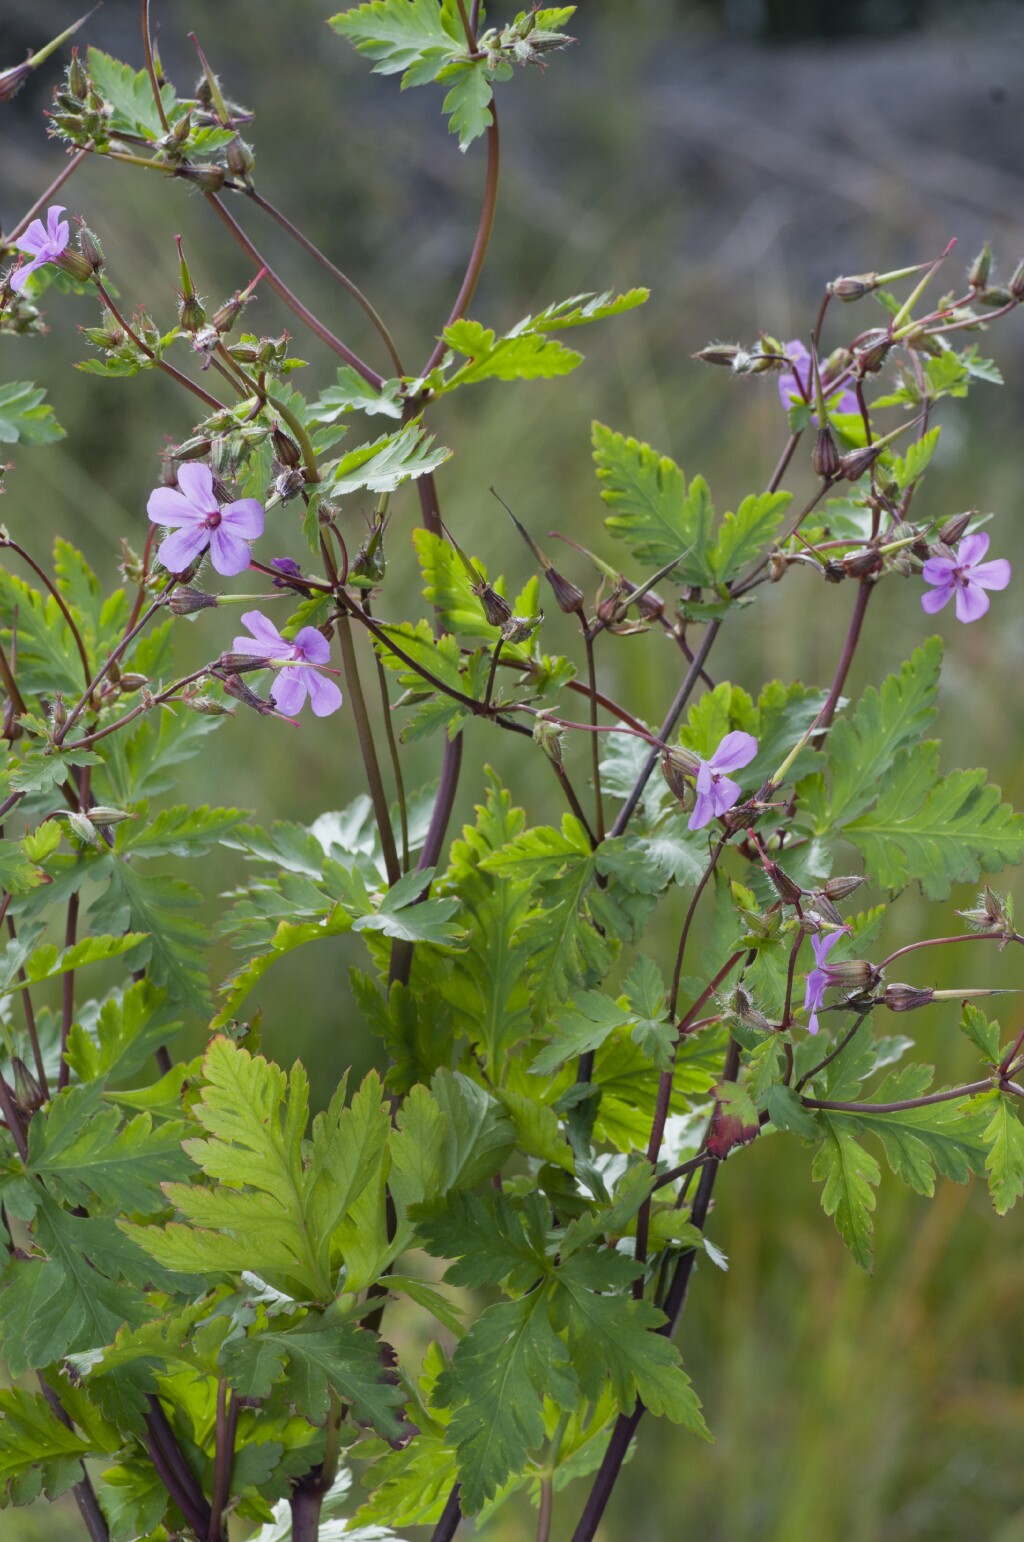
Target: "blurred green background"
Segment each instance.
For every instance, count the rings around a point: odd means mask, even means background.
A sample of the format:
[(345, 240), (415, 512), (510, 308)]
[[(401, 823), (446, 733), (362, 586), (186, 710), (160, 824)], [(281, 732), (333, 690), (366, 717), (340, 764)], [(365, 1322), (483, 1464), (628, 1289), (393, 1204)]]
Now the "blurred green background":
[[(765, 484), (785, 434), (775, 386), (700, 367), (689, 355), (712, 339), (807, 336), (826, 279), (927, 259), (957, 236), (956, 271), (990, 238), (1003, 277), (1024, 253), (1024, 9), (1014, 4), (871, 0), (582, 1), (574, 26), (580, 46), (502, 89), (503, 188), (490, 261), (470, 314), (498, 329), (566, 294), (644, 282), (654, 291), (645, 310), (575, 336), (588, 360), (568, 381), (483, 387), (440, 405), (431, 425), (456, 454), (439, 479), (445, 517), (462, 543), (519, 586), (531, 569), (487, 489), (493, 483), (537, 537), (555, 528), (611, 556), (588, 455), (591, 418), (641, 436), (708, 478), (720, 511)], [(931, 1204), (882, 1182), (875, 1276), (861, 1276), (819, 1208), (806, 1153), (791, 1139), (739, 1152), (722, 1173), (709, 1232), (730, 1257), (729, 1273), (699, 1268), (679, 1340), (718, 1439), (710, 1449), (649, 1421), (607, 1513), (604, 1542), (774, 1539), (1024, 1539), (1024, 1263), (1020, 1217), (997, 1221), (982, 1190), (942, 1187)], [(364, 286), (393, 329), (410, 369), (419, 366), (450, 308), (475, 225), (483, 172), (480, 146), (463, 158), (440, 124), (436, 92), (397, 93), (322, 25), (329, 3), (169, 0), (153, 6), (166, 73), (187, 92), (197, 71), (187, 34), (195, 29), (231, 96), (255, 109), (256, 183)], [(45, 383), (69, 437), (52, 450), (20, 452), (0, 513), (40, 554), (55, 531), (79, 541), (106, 581), (114, 578), (121, 536), (141, 546), (161, 448), (189, 431), (190, 403), (161, 378), (103, 382), (67, 370), (72, 325), (94, 323), (92, 304), (50, 296), (48, 338), (4, 339), (0, 377)], [(1012, 588), (976, 628), (922, 615), (916, 585), (889, 580), (875, 602), (849, 690), (877, 680), (936, 628), (950, 640), (940, 725), (946, 766), (984, 764), (1021, 805), (1022, 607)], [(182, 233), (199, 289), (216, 303), (252, 276), (251, 266), (186, 186), (100, 162), (85, 166), (61, 196), (101, 235), (120, 295), (171, 323), (177, 274), (173, 235)], [(916, 514), (994, 511), (993, 552), (1024, 565), (1021, 494), (1024, 329), (1014, 317), (982, 342), (1008, 379), (942, 411), (943, 441)], [(259, 818), (311, 818), (357, 794), (362, 776), (344, 725), (304, 723), (301, 735), (241, 714), (182, 775), (182, 797), (250, 806)], [(713, 674), (755, 689), (772, 675), (828, 683), (853, 595), (798, 571), (730, 624), (716, 650)], [(344, 938), (276, 969), (262, 994), (267, 1052), (306, 1060), (324, 1101), (340, 1067), (376, 1059), (347, 994), (346, 969), (361, 956)], [(61, 165), (41, 120), (57, 70), (37, 76), (0, 118), (0, 220), (9, 227)], [(658, 720), (679, 679), (679, 654), (655, 634), (616, 641), (599, 658), (604, 684), (643, 717)], [(284, 276), (342, 337), (384, 368), (361, 314), (257, 211), (233, 207)], [(556, 787), (537, 757), (472, 725), (454, 827), (471, 814), (484, 762), (494, 761), (534, 820), (561, 817)], [(6, 0), (0, 20), (0, 66), (12, 64), (76, 17), (67, 0)], [(914, 984), (1020, 983), (1014, 955), (988, 950), (905, 966)], [(898, 1022), (947, 1078), (975, 1074), (951, 1005)], [(310, 368), (294, 382), (312, 396), (333, 379), (334, 361), (263, 290), (245, 324), (267, 333), (287, 325)], [(890, 913), (889, 945), (954, 930), (965, 889), (937, 908), (908, 891)], [(419, 521), (414, 494), (396, 497), (385, 614), (409, 612), (414, 576), (405, 535)], [(72, 1506), (4, 1512), (3, 1542), (58, 1542), (82, 1534)], [(82, 37), (141, 66), (135, 0), (107, 0)], [(477, 1535), (499, 1542), (533, 1535), (527, 1509), (511, 1507)], [(303, 555), (294, 516), (279, 510), (264, 551)], [(870, 302), (831, 317), (830, 346), (875, 320)], [(670, 903), (646, 949), (665, 958), (679, 922)], [(574, 1489), (558, 1501), (554, 1535), (569, 1536), (583, 1497)], [(411, 786), (436, 775), (436, 744), (411, 751)], [(575, 646), (568, 619), (553, 615), (547, 646)], [(203, 876), (211, 898), (233, 881), (227, 860)], [(207, 616), (183, 647), (210, 656)], [(804, 456), (785, 482), (796, 494), (812, 484)], [(562, 564), (586, 588), (592, 579), (582, 559)]]

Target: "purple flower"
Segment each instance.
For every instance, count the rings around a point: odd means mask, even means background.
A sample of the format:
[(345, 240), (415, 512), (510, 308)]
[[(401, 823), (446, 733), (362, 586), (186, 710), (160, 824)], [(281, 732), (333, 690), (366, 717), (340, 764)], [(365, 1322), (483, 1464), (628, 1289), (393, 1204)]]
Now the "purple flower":
[[(302, 579), (302, 569), (298, 562), (289, 557), (276, 557), (271, 559), (270, 566), (275, 569), (278, 573), (290, 578)], [(282, 578), (275, 578), (271, 581), (276, 589), (287, 590), (293, 587), (289, 584), (284, 582)]]
[(162, 564), (173, 573), (183, 572), (209, 546), (213, 567), (223, 576), (234, 576), (248, 568), (250, 560), (249, 543), (264, 532), (264, 510), (255, 499), (244, 499), (221, 506), (216, 499), (210, 467), (200, 463), (188, 463), (180, 466), (177, 475), (178, 489), (159, 487), (149, 497), (147, 509), (151, 522), (173, 528), (175, 533), (164, 539), (157, 554)]
[(830, 951), (843, 934), (843, 930), (837, 930), (825, 935), (811, 935), (811, 943), (815, 958), (815, 968), (807, 973), (804, 1009), (811, 1011), (807, 1029), (811, 1035), (815, 1035), (819, 1028), (817, 1013), (822, 1004), (825, 990), (833, 983), (825, 962)]
[[(798, 339), (784, 345), (784, 351), (793, 367), (779, 375), (777, 381), (780, 398), (784, 409), (788, 410), (794, 405), (813, 404), (815, 399), (811, 355), (803, 343)], [(857, 413), (860, 409), (855, 392), (847, 386), (834, 404), (834, 409), (841, 413)], [(836, 389), (823, 380), (823, 390), (827, 403), (836, 395)], [(817, 426), (816, 414), (812, 419), (812, 423)]]
[(242, 621), (252, 635), (235, 637), (233, 651), (265, 659), (267, 664), (280, 670), (271, 691), (271, 698), (279, 711), (290, 716), (298, 712), (308, 694), (315, 716), (326, 717), (342, 706), (342, 693), (337, 685), (317, 672), (316, 666), (326, 666), (330, 656), (330, 644), (317, 629), (311, 626), (302, 627), (291, 642), (284, 639), (269, 619), (258, 611), (243, 613)]
[(18, 249), (32, 259), (26, 264), (22, 264), (10, 274), (10, 283), (13, 290), (20, 291), (33, 271), (49, 262), (54, 262), (62, 255), (70, 240), (70, 228), (68, 222), (60, 219), (65, 206), (52, 206), (48, 209), (46, 226), (38, 218), (32, 221), (23, 235), (15, 243)]
[(740, 785), (722, 773), (746, 766), (754, 757), (758, 749), (757, 739), (748, 733), (736, 731), (725, 736), (709, 761), (701, 760), (696, 777), (696, 802), (688, 823), (690, 830), (701, 829), (714, 818), (722, 815), (739, 801), (741, 794)]
[(935, 586), (933, 591), (922, 596), (921, 603), (926, 612), (934, 613), (943, 608), (955, 592), (957, 619), (965, 624), (975, 621), (987, 612), (990, 602), (984, 590), (1005, 590), (1011, 579), (1011, 564), (1005, 558), (987, 562), (981, 561), (989, 548), (989, 535), (983, 531), (965, 536), (958, 545), (955, 557), (930, 557), (923, 563), (922, 575), (926, 583)]

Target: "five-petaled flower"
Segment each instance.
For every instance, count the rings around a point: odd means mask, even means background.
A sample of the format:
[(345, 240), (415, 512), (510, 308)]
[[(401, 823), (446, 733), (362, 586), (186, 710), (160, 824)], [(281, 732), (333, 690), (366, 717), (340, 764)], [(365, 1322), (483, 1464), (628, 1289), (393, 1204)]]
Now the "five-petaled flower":
[[(777, 377), (777, 384), (782, 405), (787, 410), (796, 405), (814, 404), (815, 396), (811, 355), (803, 343), (798, 339), (784, 345), (784, 351), (792, 366)], [(849, 387), (844, 387), (833, 405), (835, 411), (842, 413), (859, 413), (859, 405), (855, 392)], [(826, 402), (830, 404), (837, 393), (836, 388), (823, 381), (823, 388)], [(811, 421), (817, 426), (816, 414)]]
[(834, 982), (825, 962), (830, 951), (843, 934), (845, 928), (823, 935), (811, 935), (811, 943), (815, 959), (815, 968), (807, 973), (804, 1008), (810, 1012), (808, 1030), (811, 1035), (815, 1035), (819, 1030), (818, 1011), (822, 1004), (825, 990)]
[(740, 785), (724, 774), (747, 765), (757, 753), (758, 743), (755, 737), (745, 732), (735, 731), (725, 736), (709, 761), (701, 760), (696, 775), (696, 802), (688, 823), (690, 830), (700, 829), (732, 808), (740, 800), (741, 790)]
[(330, 656), (330, 647), (326, 638), (313, 626), (302, 627), (291, 642), (283, 638), (271, 621), (258, 611), (243, 613), (242, 621), (252, 635), (235, 637), (233, 651), (257, 657), (280, 671), (271, 690), (271, 700), (280, 712), (292, 716), (300, 709), (308, 694), (315, 716), (326, 717), (342, 706), (342, 693), (336, 684), (319, 673), (316, 666), (326, 666)]
[(31, 273), (47, 263), (56, 261), (67, 248), (70, 238), (70, 228), (68, 222), (60, 219), (65, 206), (52, 206), (48, 209), (46, 226), (38, 219), (33, 220), (15, 244), (20, 251), (32, 259), (19, 267), (10, 274), (11, 289), (20, 292)]
[(213, 567), (224, 576), (234, 576), (248, 568), (250, 560), (249, 543), (263, 534), (264, 512), (259, 502), (249, 498), (222, 505), (217, 501), (210, 467), (200, 463), (186, 463), (178, 468), (178, 489), (160, 487), (152, 492), (146, 509), (151, 521), (175, 530), (160, 545), (157, 555), (163, 566), (173, 573), (183, 572), (208, 546)]
[(926, 583), (935, 586), (933, 591), (922, 596), (921, 603), (926, 612), (934, 613), (943, 608), (955, 593), (956, 617), (960, 622), (969, 623), (980, 618), (989, 608), (990, 602), (985, 590), (1003, 590), (1009, 585), (1012, 565), (1005, 559), (982, 562), (989, 545), (989, 535), (983, 531), (965, 536), (959, 543), (954, 557), (930, 557), (923, 564), (922, 575)]

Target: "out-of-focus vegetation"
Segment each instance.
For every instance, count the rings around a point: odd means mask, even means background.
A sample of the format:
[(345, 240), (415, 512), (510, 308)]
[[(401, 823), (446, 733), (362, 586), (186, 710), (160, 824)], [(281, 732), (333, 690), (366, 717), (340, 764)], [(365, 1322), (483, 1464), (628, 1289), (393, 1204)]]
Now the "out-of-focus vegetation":
[[(500, 327), (572, 291), (649, 283), (648, 307), (586, 337), (587, 365), (568, 382), (530, 383), (443, 404), (431, 426), (456, 452), (439, 481), (446, 519), (463, 545), (521, 581), (530, 570), (488, 488), (493, 484), (539, 537), (553, 528), (604, 551), (587, 435), (593, 416), (645, 437), (709, 479), (720, 508), (765, 484), (785, 434), (775, 387), (702, 368), (689, 355), (713, 337), (807, 336), (826, 279), (933, 257), (955, 234), (965, 261), (989, 237), (1005, 272), (1024, 254), (1020, 49), (1024, 17), (1019, 7), (602, 4), (585, 0), (574, 24), (581, 45), (556, 71), (519, 82), (503, 116), (504, 184), (491, 260), (471, 314)], [(876, 1276), (861, 1276), (823, 1216), (800, 1149), (769, 1140), (734, 1156), (722, 1178), (709, 1233), (730, 1257), (729, 1273), (699, 1267), (680, 1340), (719, 1442), (711, 1449), (648, 1422), (604, 1523), (609, 1539), (899, 1539), (1024, 1538), (1024, 1374), (1021, 1217), (996, 1222), (984, 1192), (945, 1188), (931, 1205), (883, 1183)], [(256, 110), (257, 184), (367, 288), (410, 362), (425, 356), (452, 300), (476, 220), (482, 158), (462, 157), (421, 94), (388, 90), (322, 24), (330, 5), (304, 0), (276, 7), (169, 0), (156, 11), (167, 74), (190, 80), (196, 70), (186, 33), (195, 30), (232, 96)], [(66, 371), (70, 327), (94, 321), (90, 302), (50, 296), (50, 337), (3, 343), (2, 376), (46, 383), (69, 438), (54, 450), (21, 452), (1, 513), (18, 535), (42, 547), (54, 532), (72, 535), (100, 567), (116, 564), (122, 536), (140, 546), (163, 443), (188, 431), (188, 404), (158, 377), (128, 386)], [(878, 606), (850, 688), (855, 695), (936, 628), (950, 638), (942, 706), (946, 764), (988, 764), (1012, 802), (1024, 802), (1021, 602), (1013, 589), (977, 629), (925, 618), (912, 584)], [(197, 284), (216, 302), (253, 276), (200, 199), (181, 185), (97, 162), (75, 176), (65, 198), (101, 234), (120, 295), (171, 321), (177, 273), (173, 235), (182, 233)], [(998, 550), (1024, 570), (1021, 499), (1024, 324), (1016, 320), (992, 341), (1008, 386), (975, 391), (966, 410), (949, 411), (921, 515), (977, 507), (997, 513)], [(239, 718), (183, 779), (181, 793), (298, 820), (351, 799), (362, 776), (335, 725), (303, 726), (302, 756), (280, 754), (261, 720)], [(768, 592), (724, 634), (714, 673), (751, 687), (772, 674), (826, 684), (839, 642), (834, 618), (853, 598), (805, 573)], [(281, 963), (263, 994), (267, 1051), (304, 1060), (323, 1101), (342, 1065), (364, 1069), (375, 1055), (345, 991), (349, 950), (343, 938), (313, 997), (304, 964)], [(3, 109), (0, 216), (9, 226), (60, 165), (41, 128), (54, 66)], [(252, 210), (246, 226), (312, 307), (376, 363), (375, 339), (320, 271)], [(658, 718), (678, 675), (678, 654), (653, 633), (607, 652), (616, 692), (642, 716)], [(0, 26), (3, 66), (74, 19), (64, 1), (8, 0)], [(951, 1005), (899, 1021), (935, 1052), (949, 1077), (974, 1074)], [(892, 944), (956, 928), (963, 892), (940, 910), (908, 892), (891, 911)], [(11, 1542), (60, 1542), (81, 1532), (72, 1506), (5, 1514), (0, 1529)], [(88, 40), (140, 63), (134, 2), (110, 0), (88, 25)], [(333, 379), (333, 362), (262, 292), (259, 329), (290, 328), (319, 385)], [(472, 724), (456, 822), (467, 816), (493, 743)], [(560, 816), (553, 791), (526, 748), (516, 771), (535, 817)], [(414, 582), (405, 534), (418, 522), (413, 493), (400, 500), (388, 556), (394, 572)], [(986, 951), (967, 983), (1020, 985), (1012, 956)], [(532, 1534), (530, 1515), (510, 1509), (479, 1534), (503, 1542)], [(965, 983), (963, 956), (931, 965), (906, 974), (919, 984)], [(209, 894), (232, 881), (226, 859), (210, 866)], [(556, 1511), (555, 1536), (579, 1506), (573, 1495)], [(435, 774), (433, 744), (418, 764), (422, 781)], [(583, 559), (565, 566), (581, 584), (591, 580)], [(654, 936), (647, 951), (664, 954), (673, 940)], [(810, 478), (799, 463), (785, 485)]]

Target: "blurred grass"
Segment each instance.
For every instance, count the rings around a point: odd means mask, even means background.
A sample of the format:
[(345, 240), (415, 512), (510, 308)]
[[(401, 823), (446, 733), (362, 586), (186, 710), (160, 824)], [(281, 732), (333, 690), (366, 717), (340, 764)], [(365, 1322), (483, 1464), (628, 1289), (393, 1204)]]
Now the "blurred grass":
[[(648, 282), (654, 295), (645, 311), (575, 336), (588, 361), (571, 381), (486, 387), (438, 406), (431, 426), (457, 453), (440, 478), (445, 517), (463, 544), (521, 585), (530, 568), (487, 488), (493, 483), (543, 544), (556, 528), (611, 557), (589, 459), (590, 418), (642, 436), (709, 478), (720, 510), (765, 482), (784, 436), (774, 387), (690, 364), (689, 354), (713, 337), (807, 334), (824, 279), (927, 257), (957, 233), (967, 256), (990, 235), (1007, 272), (1021, 251), (1021, 112), (1002, 112), (994, 95), (1021, 36), (1013, 10), (986, 11), (985, 27), (952, 13), (931, 31), (878, 43), (762, 49), (721, 36), (698, 8), (583, 6), (578, 49), (504, 91), (504, 186), (492, 257), (471, 314), (498, 327), (571, 292)], [(601, 1533), (606, 1542), (699, 1535), (708, 1542), (1024, 1538), (1020, 1220), (997, 1222), (983, 1192), (942, 1186), (930, 1204), (884, 1180), (879, 1199), (877, 1273), (861, 1276), (818, 1206), (805, 1151), (777, 1137), (737, 1154), (722, 1174), (710, 1235), (731, 1257), (728, 1274), (700, 1266), (679, 1339), (718, 1441), (708, 1448), (648, 1421)], [(475, 223), (482, 158), (457, 155), (428, 92), (397, 93), (323, 30), (324, 6), (305, 0), (254, 17), (248, 7), (183, 0), (161, 10), (164, 63), (185, 88), (195, 72), (185, 35), (195, 27), (233, 94), (256, 108), (257, 183), (370, 290), (413, 369), (422, 361), (454, 295)], [(53, 530), (77, 539), (109, 580), (123, 535), (139, 546), (162, 445), (188, 432), (191, 408), (162, 379), (102, 383), (64, 370), (70, 321), (93, 322), (89, 304), (53, 300), (50, 337), (5, 345), (3, 376), (46, 383), (69, 438), (55, 450), (20, 453), (2, 515), (39, 553)], [(894, 668), (931, 629), (949, 640), (940, 723), (945, 765), (986, 764), (1014, 802), (1023, 803), (1021, 674), (1024, 622), (1011, 590), (979, 628), (923, 618), (914, 586), (889, 581), (873, 603), (850, 694)], [(68, 202), (101, 234), (120, 294), (170, 320), (177, 278), (173, 234), (182, 231), (198, 286), (216, 302), (252, 275), (195, 195), (157, 178), (94, 163), (67, 187)], [(181, 777), (181, 798), (249, 805), (260, 818), (306, 818), (354, 797), (362, 781), (348, 738), (324, 723), (272, 741), (262, 720), (240, 716)], [(944, 445), (914, 513), (996, 510), (992, 547), (1021, 563), (1019, 424), (1024, 398), (1024, 332), (1012, 322), (990, 338), (1010, 383), (945, 412)], [(797, 572), (724, 631), (713, 672), (755, 690), (768, 676), (828, 682), (853, 595)], [(267, 1052), (306, 1060), (323, 1100), (341, 1065), (363, 1069), (376, 1057), (343, 984), (359, 948), (340, 938), (316, 962), (285, 960), (262, 991)], [(557, 790), (537, 756), (471, 724), (456, 823), (471, 816), (485, 761), (495, 761), (533, 819), (560, 818)], [(47, 90), (35, 84), (9, 110), (0, 214), (8, 226), (60, 164), (38, 125)], [(602, 649), (602, 678), (642, 716), (658, 719), (678, 677), (677, 655), (651, 634)], [(377, 344), (316, 268), (253, 211), (244, 222), (315, 311), (376, 363)], [(914, 983), (1017, 983), (1012, 955), (981, 947), (905, 966)], [(974, 1073), (952, 1005), (899, 1022), (947, 1078)], [(907, 892), (891, 911), (888, 945), (954, 929), (966, 889), (938, 908)], [(4, 1513), (3, 1542), (58, 1542), (82, 1534), (72, 1505)], [(397, 615), (416, 582), (405, 533), (419, 521), (413, 494), (400, 495), (382, 613)], [(135, 3), (111, 0), (89, 25), (90, 40), (138, 62)], [(4, 19), (49, 36), (71, 19), (64, 4), (20, 1)], [(533, 1534), (525, 1509), (512, 1507), (479, 1534), (503, 1542)], [(309, 394), (333, 379), (333, 362), (298, 332), (295, 351), (311, 360)], [(263, 331), (296, 326), (264, 292), (245, 323)], [(410, 786), (436, 776), (436, 745), (411, 747)], [(557, 1500), (555, 1536), (568, 1535), (583, 1498), (581, 1484)], [(644, 946), (665, 957), (679, 919), (666, 909)], [(211, 896), (233, 882), (234, 864), (218, 858), (202, 876)], [(291, 514), (274, 515), (281, 552), (301, 550)], [(549, 645), (574, 646), (572, 626), (549, 614)], [(832, 318), (850, 331), (874, 319), (864, 308)], [(209, 629), (182, 643), (201, 661)], [(565, 559), (566, 571), (589, 588), (585, 563)], [(798, 495), (809, 474), (798, 464), (786, 482)], [(570, 748), (582, 784), (587, 751)]]

